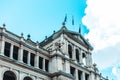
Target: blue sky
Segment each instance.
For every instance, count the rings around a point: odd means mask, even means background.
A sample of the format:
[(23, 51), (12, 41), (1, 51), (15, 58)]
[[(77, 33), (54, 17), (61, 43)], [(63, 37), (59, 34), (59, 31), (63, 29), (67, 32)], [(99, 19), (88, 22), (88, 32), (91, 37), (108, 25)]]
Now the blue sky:
[[(107, 1), (101, 0), (95, 0), (97, 1), (91, 0), (43, 0), (0, 0), (0, 25), (1, 27), (4, 22), (6, 24), (6, 28), (10, 31), (18, 35), (19, 35), (24, 32), (24, 35), (25, 39), (29, 33), (31, 35), (31, 39), (36, 42), (37, 41), (41, 42), (45, 37), (45, 36), (49, 36), (53, 33), (54, 29), (55, 31), (59, 30), (62, 26), (62, 21), (63, 23), (66, 13), (67, 15), (67, 21), (66, 25), (68, 29), (75, 31), (79, 31), (79, 24), (81, 24), (82, 31), (82, 35), (89, 39), (90, 42), (93, 46), (95, 48), (93, 52), (93, 61), (97, 63), (100, 70), (100, 72), (102, 72), (104, 76), (107, 76), (114, 79), (115, 80), (119, 79), (119, 76), (116, 74), (120, 74), (120, 71), (118, 67), (118, 63), (120, 63), (120, 59), (118, 58), (120, 50), (119, 51), (120, 38), (117, 38), (120, 34), (118, 30), (120, 30), (119, 25), (120, 18), (119, 14), (120, 11), (117, 9), (119, 4), (118, 5), (118, 0), (110, 0), (112, 1), (106, 0)], [(72, 22), (72, 16), (74, 16), (74, 21), (75, 25), (73, 27)], [(115, 5), (113, 6), (111, 8), (111, 5)], [(106, 3), (108, 3), (107, 5), (106, 7)], [(86, 25), (87, 27), (83, 26)]]
[[(8, 26), (6, 26), (9, 30), (14, 32), (18, 34), (20, 34), (22, 31), (25, 35), (30, 34), (31, 34), (31, 38), (34, 40), (39, 40), (43, 39), (46, 35), (48, 36), (53, 33), (53, 30), (59, 30), (61, 27), (64, 20), (65, 14), (67, 14), (67, 24), (65, 25), (69, 25), (68, 28), (73, 30), (78, 31), (79, 27), (79, 24), (82, 24), (82, 22), (81, 20), (84, 15), (84, 10), (86, 6), (85, 0), (79, 1), (81, 0), (72, 1), (74, 0), (68, 1), (70, 0), (50, 0), (52, 1), (46, 0), (27, 0), (11, 0), (13, 1), (7, 0), (1, 0), (0, 3), (0, 11), (1, 9), (0, 16), (0, 24), (4, 23)], [(74, 20), (75, 24), (74, 26), (70, 25), (72, 24), (72, 16), (74, 16)], [(83, 29), (87, 29), (84, 27), (83, 25)], [(36, 34), (38, 35), (35, 35)]]

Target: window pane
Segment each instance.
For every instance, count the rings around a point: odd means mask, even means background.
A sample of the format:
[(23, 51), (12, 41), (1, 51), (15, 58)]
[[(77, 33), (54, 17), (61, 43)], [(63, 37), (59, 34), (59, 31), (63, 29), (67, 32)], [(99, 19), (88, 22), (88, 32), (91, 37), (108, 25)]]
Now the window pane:
[(18, 53), (19, 47), (15, 46), (14, 45), (13, 52), (13, 59), (18, 60)]
[(74, 77), (75, 75), (75, 68), (70, 66), (70, 72)]
[(23, 62), (26, 63), (27, 63), (28, 57), (28, 51), (24, 50), (23, 51)]
[(39, 68), (42, 69), (43, 69), (43, 58), (41, 57), (39, 57)]
[(5, 42), (4, 53), (5, 56), (10, 57), (10, 48), (11, 44), (7, 42)]
[(45, 69), (48, 73), (49, 61), (45, 59)]
[(31, 53), (30, 60), (30, 62), (31, 66), (34, 66), (35, 56), (35, 54)]

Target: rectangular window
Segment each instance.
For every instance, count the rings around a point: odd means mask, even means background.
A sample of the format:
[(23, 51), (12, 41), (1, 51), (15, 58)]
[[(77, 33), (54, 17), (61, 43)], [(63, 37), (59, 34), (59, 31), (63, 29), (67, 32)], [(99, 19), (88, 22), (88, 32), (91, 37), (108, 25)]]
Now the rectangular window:
[(28, 51), (24, 50), (23, 51), (23, 62), (27, 64), (28, 56)]
[(74, 77), (75, 75), (75, 68), (71, 66), (70, 67), (70, 72)]
[(31, 66), (34, 66), (35, 56), (35, 54), (31, 53), (30, 58), (30, 62)]
[(18, 53), (19, 47), (15, 46), (13, 48), (13, 59), (18, 60)]
[(10, 57), (10, 50), (11, 44), (7, 42), (5, 42), (4, 53), (5, 56)]
[(89, 74), (85, 74), (85, 80), (89, 80)]
[(49, 69), (49, 60), (46, 60), (45, 58), (45, 69), (48, 73)]
[(78, 80), (82, 80), (82, 71), (78, 70)]
[(41, 57), (39, 57), (39, 68), (42, 69), (43, 69), (43, 58)]

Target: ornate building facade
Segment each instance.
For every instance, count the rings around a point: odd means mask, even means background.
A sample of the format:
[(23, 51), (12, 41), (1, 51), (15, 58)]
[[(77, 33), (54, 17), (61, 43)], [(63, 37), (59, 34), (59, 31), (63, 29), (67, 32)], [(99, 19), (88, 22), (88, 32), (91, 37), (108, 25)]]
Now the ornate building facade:
[(7, 30), (4, 24), (0, 29), (0, 76), (1, 80), (109, 80), (106, 78), (102, 77), (97, 68), (96, 69), (96, 65), (92, 63), (92, 52), (93, 48), (89, 43), (80, 33), (68, 30), (65, 25), (64, 23), (59, 31), (55, 32), (49, 37), (40, 43), (38, 42), (33, 42), (30, 38), (30, 34), (26, 40), (23, 36), (23, 34), (20, 35), (22, 36), (19, 36)]

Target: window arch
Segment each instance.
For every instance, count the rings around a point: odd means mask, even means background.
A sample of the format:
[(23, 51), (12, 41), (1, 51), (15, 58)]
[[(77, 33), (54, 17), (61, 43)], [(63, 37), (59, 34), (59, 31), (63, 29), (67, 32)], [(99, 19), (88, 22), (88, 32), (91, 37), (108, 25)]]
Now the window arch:
[(16, 75), (11, 71), (6, 71), (3, 75), (3, 80), (16, 80)]
[(79, 63), (79, 50), (78, 49), (74, 50), (76, 51), (76, 59)]
[(72, 47), (69, 43), (68, 48), (69, 59), (70, 58), (72, 58)]
[(28, 76), (26, 76), (26, 78), (25, 76), (23, 80), (31, 80), (33, 79)]

